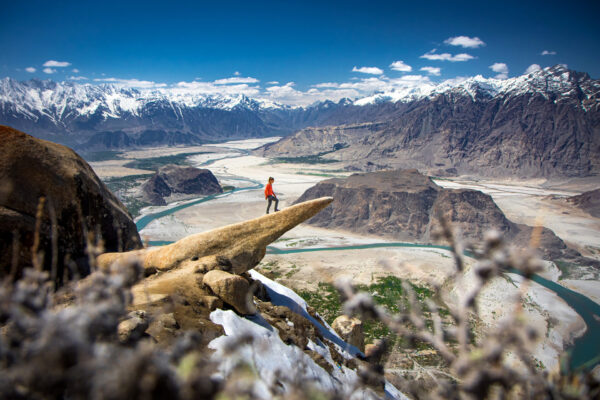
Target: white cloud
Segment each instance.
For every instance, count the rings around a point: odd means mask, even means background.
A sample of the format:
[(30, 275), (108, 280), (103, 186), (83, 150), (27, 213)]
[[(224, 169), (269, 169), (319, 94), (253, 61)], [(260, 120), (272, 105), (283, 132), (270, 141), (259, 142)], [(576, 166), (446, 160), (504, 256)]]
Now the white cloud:
[(325, 82), (313, 85), (312, 86), (316, 88), (335, 88), (339, 87), (339, 84), (334, 82)]
[(82, 80), (88, 80), (88, 78), (83, 76), (70, 76), (66, 79), (77, 81)]
[(378, 75), (382, 75), (384, 71), (379, 68), (375, 67), (363, 67), (357, 68), (355, 65), (352, 70), (352, 72), (358, 72), (368, 74)]
[(76, 68), (75, 68), (71, 70), (73, 71), (71, 72), (75, 73), (79, 73), (80, 71)]
[(234, 76), (239, 76), (242, 74), (238, 71), (235, 71), (234, 74)]
[(52, 74), (58, 72), (54, 69), (50, 68), (45, 68), (44, 67), (43, 72), (47, 74)]
[(142, 80), (134, 79), (124, 79), (111, 77), (109, 78), (95, 78), (94, 81), (97, 82), (105, 82), (112, 83), (118, 86), (126, 87), (141, 88), (157, 88), (166, 87), (167, 85), (163, 83), (158, 83), (151, 81)]
[(67, 67), (71, 65), (71, 63), (70, 62), (62, 61), (48, 60), (42, 65), (45, 67)]
[(420, 71), (424, 71), (429, 73), (431, 75), (440, 76), (441, 70), (441, 68), (437, 67), (433, 67), (428, 66), (420, 68)]
[(36, 72), (36, 68), (32, 67), (29, 67), (25, 68), (25, 71), (30, 73), (34, 73)]
[(277, 81), (270, 81), (266, 83), (269, 85), (276, 85), (280, 83)]
[(542, 69), (539, 64), (532, 64), (525, 70), (524, 74), (530, 74), (530, 73), (538, 71)]
[(237, 95), (242, 94), (250, 97), (254, 97), (260, 94), (259, 86), (251, 86), (247, 84), (216, 85), (212, 82), (193, 81), (189, 82), (182, 81), (176, 84), (174, 88), (166, 89), (173, 93), (178, 94), (188, 94), (191, 92), (195, 94), (216, 95)]
[(419, 57), (424, 58), (430, 60), (438, 61), (442, 61), (461, 62), (470, 60), (476, 58), (468, 54), (464, 53), (453, 55), (449, 53), (435, 53), (437, 49), (434, 49)]
[(249, 77), (230, 77), (232, 78), (219, 79), (214, 81), (213, 83), (219, 85), (232, 84), (251, 83), (255, 83), (259, 82), (259, 80), (255, 78)]
[(448, 45), (456, 46), (460, 46), (464, 48), (477, 48), (481, 46), (485, 46), (485, 44), (480, 38), (476, 37), (471, 38), (467, 36), (455, 36), (457, 37), (452, 37), (445, 40), (444, 43)]
[(548, 55), (554, 55), (558, 54), (554, 51), (543, 50), (543, 51), (539, 54), (543, 56)]
[(390, 67), (392, 70), (404, 72), (408, 72), (412, 71), (412, 67), (406, 64), (401, 60), (397, 60), (399, 61), (394, 61), (391, 65), (390, 63)]
[(507, 79), (509, 70), (507, 64), (503, 63), (493, 63), (495, 64), (489, 66), (490, 69), (495, 72), (499, 74), (494, 78), (501, 79)]

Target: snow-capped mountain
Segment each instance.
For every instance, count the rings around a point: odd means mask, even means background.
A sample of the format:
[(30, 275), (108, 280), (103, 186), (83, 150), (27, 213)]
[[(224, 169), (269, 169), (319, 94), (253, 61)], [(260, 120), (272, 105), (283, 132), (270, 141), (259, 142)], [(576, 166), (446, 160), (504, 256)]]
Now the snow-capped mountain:
[(427, 87), (414, 88), (403, 92), (382, 93), (355, 101), (346, 114), (370, 118), (349, 118), (344, 125), (307, 128), (264, 147), (260, 152), (268, 156), (291, 157), (330, 152), (327, 157), (339, 160), (349, 169), (368, 170), (403, 168), (417, 168), (435, 175), (471, 174), (482, 176), (553, 177), (600, 176), (600, 81), (591, 79), (587, 74), (571, 71), (562, 66), (556, 66), (508, 80), (486, 79), (477, 76), (457, 83), (444, 83), (433, 88)]
[(548, 100), (559, 102), (578, 100), (572, 104), (586, 109), (590, 107), (598, 107), (600, 98), (600, 81), (591, 79), (588, 74), (570, 70), (562, 65), (557, 65), (526, 74), (508, 79), (483, 78), (480, 74), (472, 78), (448, 80), (436, 85), (429, 84), (381, 93), (355, 100), (353, 104), (358, 105), (375, 104), (385, 102), (400, 102), (407, 103), (427, 98), (433, 98), (440, 95), (466, 95), (474, 98), (483, 96), (488, 98), (517, 96), (525, 94), (538, 94)]
[(457, 101), (465, 97), (476, 102), (488, 102), (496, 98), (506, 102), (524, 95), (536, 97), (557, 104), (568, 104), (584, 111), (598, 111), (600, 82), (592, 79), (586, 74), (569, 70), (563, 66), (558, 65), (525, 75), (504, 80), (476, 76), (471, 78), (446, 81), (436, 85), (428, 84), (395, 89), (361, 98), (321, 102), (305, 108), (282, 105), (260, 97), (250, 98), (242, 94), (234, 95), (214, 93), (208, 94), (199, 89), (178, 86), (148, 89), (126, 88), (110, 84), (97, 85), (34, 79), (22, 83), (6, 77), (0, 81), (0, 122), (40, 137), (60, 142), (84, 150), (168, 144), (194, 144), (203, 142), (279, 135), (284, 136), (308, 126), (316, 127), (391, 120), (407, 105), (425, 101), (431, 101), (441, 96)]

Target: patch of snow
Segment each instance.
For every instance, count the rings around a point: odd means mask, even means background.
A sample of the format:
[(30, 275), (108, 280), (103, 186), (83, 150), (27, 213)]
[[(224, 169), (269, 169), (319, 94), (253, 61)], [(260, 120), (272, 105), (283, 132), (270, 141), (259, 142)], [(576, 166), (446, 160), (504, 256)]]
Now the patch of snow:
[[(240, 362), (250, 364), (257, 375), (253, 395), (262, 399), (268, 399), (272, 397), (268, 388), (276, 386), (279, 381), (278, 374), (284, 374), (292, 381), (304, 384), (311, 381), (318, 388), (325, 391), (340, 391), (347, 396), (351, 394), (350, 390), (357, 382), (356, 372), (346, 369), (334, 368), (331, 376), (295, 345), (286, 345), (280, 338), (277, 330), (266, 323), (261, 317), (243, 318), (236, 314), (231, 310), (216, 310), (211, 313), (210, 317), (213, 322), (223, 326), (226, 335), (215, 339), (209, 343), (209, 348), (214, 349), (213, 359), (219, 363), (217, 375), (222, 378), (229, 376)], [(252, 343), (246, 343), (239, 338), (252, 336)], [(284, 392), (289, 392), (288, 382), (283, 382)], [(236, 349), (232, 353), (229, 349)]]

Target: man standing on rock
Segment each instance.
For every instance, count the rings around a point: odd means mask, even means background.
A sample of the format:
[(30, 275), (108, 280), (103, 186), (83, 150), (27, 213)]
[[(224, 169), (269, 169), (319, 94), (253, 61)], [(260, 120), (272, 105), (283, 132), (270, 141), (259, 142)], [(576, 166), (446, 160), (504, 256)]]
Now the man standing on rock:
[(265, 199), (268, 200), (268, 205), (266, 210), (266, 214), (269, 214), (269, 212), (272, 202), (274, 201), (275, 203), (274, 212), (280, 211), (278, 209), (278, 203), (279, 201), (273, 191), (272, 184), (274, 182), (274, 178), (273, 177), (269, 177), (268, 182), (266, 186), (264, 191), (265, 195)]

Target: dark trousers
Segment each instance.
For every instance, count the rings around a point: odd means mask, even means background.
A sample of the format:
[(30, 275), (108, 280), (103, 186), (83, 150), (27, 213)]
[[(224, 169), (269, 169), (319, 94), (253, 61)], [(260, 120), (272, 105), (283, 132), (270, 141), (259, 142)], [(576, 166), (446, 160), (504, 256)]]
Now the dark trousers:
[(267, 198), (268, 202), (266, 213), (269, 214), (269, 212), (271, 205), (274, 200), (275, 203), (274, 211), (279, 211), (278, 208), (278, 204), (279, 200), (274, 196), (273, 195), (269, 195)]

